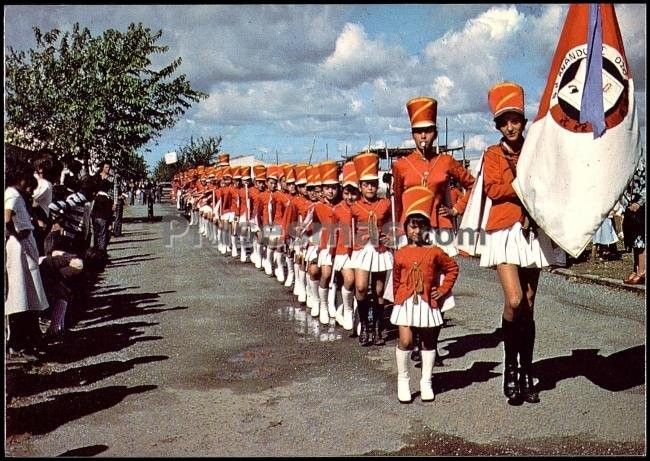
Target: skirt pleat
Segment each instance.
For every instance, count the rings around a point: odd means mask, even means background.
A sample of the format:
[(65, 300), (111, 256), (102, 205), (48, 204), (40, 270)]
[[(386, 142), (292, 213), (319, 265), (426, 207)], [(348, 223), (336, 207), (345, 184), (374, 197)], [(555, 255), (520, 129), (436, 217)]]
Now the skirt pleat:
[(351, 258), (353, 268), (363, 270), (370, 272), (384, 272), (392, 269), (393, 265), (393, 259), (391, 251), (378, 252), (372, 244), (368, 243), (360, 250), (353, 251)]
[(395, 304), (392, 309), (390, 320), (392, 324), (400, 326), (405, 326), (425, 328), (431, 328), (443, 325), (443, 319), (440, 310), (436, 308), (431, 308), (428, 303), (419, 296), (416, 302), (413, 302), (413, 297), (409, 296), (403, 304)]
[(524, 235), (521, 223), (516, 222), (511, 228), (485, 233), (485, 244), (481, 253), (480, 266), (485, 267), (492, 267), (504, 263), (517, 265), (526, 268), (539, 268), (546, 267), (555, 262), (554, 252), (552, 241), (541, 229), (537, 229), (537, 235), (531, 233), (527, 239)]

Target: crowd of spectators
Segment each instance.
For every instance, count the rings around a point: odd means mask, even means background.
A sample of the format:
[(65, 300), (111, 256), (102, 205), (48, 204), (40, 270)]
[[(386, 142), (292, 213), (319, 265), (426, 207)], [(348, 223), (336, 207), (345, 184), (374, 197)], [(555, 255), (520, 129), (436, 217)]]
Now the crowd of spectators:
[(90, 287), (87, 281), (103, 270), (108, 258), (107, 247), (110, 238), (114, 207), (113, 183), (107, 180), (111, 162), (103, 162), (97, 175), (84, 175), (80, 164), (75, 161), (68, 165), (62, 165), (53, 155), (44, 154), (30, 162), (16, 158), (7, 158), (5, 168), (5, 346), (7, 359), (11, 361), (31, 361), (46, 353), (49, 343), (62, 340), (66, 329), (66, 319), (78, 301), (85, 298)]

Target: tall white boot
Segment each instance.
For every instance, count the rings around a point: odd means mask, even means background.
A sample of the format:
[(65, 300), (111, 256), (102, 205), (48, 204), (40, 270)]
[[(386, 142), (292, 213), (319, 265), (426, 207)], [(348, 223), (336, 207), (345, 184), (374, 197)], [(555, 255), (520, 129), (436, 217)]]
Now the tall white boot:
[(276, 267), (274, 272), (276, 279), (279, 283), (284, 284), (285, 280), (284, 262), (283, 261), (284, 257), (283, 253), (278, 251), (274, 251), (274, 260)]
[(332, 284), (332, 286), (328, 288), (327, 302), (327, 306), (329, 317), (334, 318), (336, 315), (336, 304), (335, 304), (337, 288), (336, 284)]
[(264, 258), (263, 265), (264, 270), (266, 274), (266, 275), (271, 276), (273, 275), (272, 254), (273, 252), (274, 251), (267, 247), (266, 250), (266, 257)]
[(435, 350), (429, 351), (425, 350), (421, 350), (422, 363), (421, 368), (422, 374), (420, 382), (420, 395), (422, 401), (433, 401), (435, 397), (432, 387), (432, 373), (434, 365), (436, 352)]
[(231, 246), (231, 255), (233, 258), (237, 258), (239, 255), (238, 253), (236, 244), (237, 238), (235, 235), (231, 234), (230, 238)]
[[(316, 318), (319, 314), (320, 303), (318, 294), (319, 284), (319, 280), (312, 280), (308, 276), (309, 294), (311, 295), (308, 299), (308, 307), (311, 307), (311, 316)], [(311, 306), (309, 303), (311, 299)]]
[(218, 245), (217, 228), (214, 222), (210, 221), (212, 222), (209, 223), (212, 230), (212, 243), (216, 245), (217, 243)]
[(244, 236), (240, 234), (239, 238), (240, 246), (240, 261), (243, 263), (247, 262), (247, 251), (245, 241), (246, 240)]
[(294, 270), (294, 283), (293, 294), (296, 296), (300, 295), (299, 294), (299, 279), (300, 265), (296, 263), (295, 262), (293, 266)]
[(306, 272), (299, 268), (298, 271), (298, 275), (296, 280), (297, 288), (297, 295), (299, 303), (306, 303), (307, 296), (306, 279)]
[(262, 261), (260, 249), (260, 245), (258, 241), (254, 239), (253, 244), (253, 252), (251, 256), (251, 260), (254, 264), (257, 269), (261, 269), (262, 267)]
[(221, 254), (222, 246), (222, 231), (217, 225), (217, 229), (216, 233), (217, 237), (216, 236), (217, 242), (217, 249)]
[(322, 288), (318, 285), (319, 305), (319, 319), (321, 324), (329, 324), (328, 301), (328, 296), (329, 288)]
[(343, 305), (343, 329), (350, 331), (353, 329), (354, 315), (354, 292), (346, 289), (344, 286), (341, 290), (342, 295)]
[(396, 347), (397, 379), (398, 400), (402, 403), (410, 403), (411, 401), (410, 379), (409, 375), (410, 357), (411, 351), (404, 351)]
[(287, 275), (284, 284), (285, 287), (290, 287), (293, 285), (294, 281), (294, 266), (293, 261), (290, 257), (285, 255), (285, 260), (287, 267)]

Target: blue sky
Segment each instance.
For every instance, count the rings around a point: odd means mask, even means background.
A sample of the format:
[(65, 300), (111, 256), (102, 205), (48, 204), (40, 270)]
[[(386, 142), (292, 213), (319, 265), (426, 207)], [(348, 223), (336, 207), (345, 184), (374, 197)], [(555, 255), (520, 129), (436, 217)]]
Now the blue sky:
[[(313, 161), (362, 150), (370, 143), (374, 146), (409, 146), (411, 141), (405, 102), (412, 97), (426, 95), (438, 99), (439, 143), (445, 144), (445, 117), (448, 123), (448, 144), (459, 147), (464, 134), (468, 157), (478, 156), (484, 147), (498, 140), (486, 102), (487, 89), (499, 80), (515, 80), (526, 89), (526, 109), (529, 120), (534, 118), (568, 6), (559, 4), (363, 5), (117, 5), (5, 5), (5, 47), (26, 50), (35, 46), (32, 28), (70, 30), (75, 21), (89, 28), (94, 36), (109, 28), (125, 30), (130, 22), (141, 22), (150, 29), (163, 31), (161, 43), (169, 46), (169, 52), (154, 59), (154, 65), (162, 65), (179, 56), (184, 60), (178, 72), (185, 73), (194, 87), (211, 95), (207, 100), (193, 106), (173, 129), (167, 130), (141, 152), (151, 167), (166, 153), (186, 144), (191, 137), (223, 136), (222, 149), (234, 156), (252, 154), (262, 160), (274, 160), (276, 150), (281, 161), (307, 161), (314, 137), (316, 141)], [(642, 137), (645, 146), (646, 66), (646, 6), (642, 4), (616, 4), (616, 9), (627, 55), (634, 76)]]

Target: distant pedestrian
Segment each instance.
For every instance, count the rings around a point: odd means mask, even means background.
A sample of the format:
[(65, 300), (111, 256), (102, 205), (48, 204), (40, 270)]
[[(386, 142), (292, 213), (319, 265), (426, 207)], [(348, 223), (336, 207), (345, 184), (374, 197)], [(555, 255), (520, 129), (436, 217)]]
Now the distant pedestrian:
[(100, 170), (93, 178), (93, 185), (95, 189), (95, 194), (94, 201), (91, 213), (92, 219), (94, 243), (94, 247), (103, 252), (107, 257), (107, 249), (110, 239), (110, 232), (109, 228), (113, 220), (114, 203), (113, 198), (113, 184), (109, 179), (109, 177), (112, 165), (110, 161), (106, 160), (100, 163)]
[(149, 180), (144, 187), (144, 192), (145, 200), (147, 204), (148, 208), (148, 220), (153, 222), (154, 218), (154, 214), (155, 192), (155, 188), (154, 184)]

